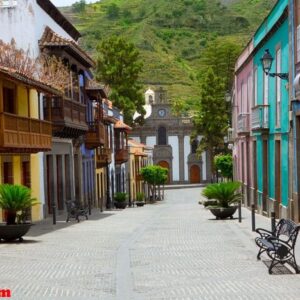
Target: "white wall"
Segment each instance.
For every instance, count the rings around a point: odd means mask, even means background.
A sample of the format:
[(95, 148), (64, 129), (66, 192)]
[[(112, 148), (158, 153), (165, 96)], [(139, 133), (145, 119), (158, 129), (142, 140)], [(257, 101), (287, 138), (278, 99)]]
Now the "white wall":
[(188, 163), (188, 155), (190, 154), (191, 150), (190, 140), (190, 136), (185, 136), (184, 139), (184, 180), (187, 181), (189, 180), (189, 176)]
[(178, 136), (169, 136), (168, 139), (169, 146), (170, 144), (172, 148), (173, 160), (172, 165), (173, 181), (179, 181), (180, 177), (179, 176), (179, 141)]
[(146, 145), (154, 148), (154, 147), (156, 144), (156, 136), (148, 136), (146, 139)]
[(32, 55), (35, 57), (39, 55), (39, 50), (38, 43), (43, 33), (46, 26), (48, 26), (58, 34), (68, 39), (72, 39), (70, 35), (68, 34), (37, 4), (35, 0), (18, 0), (16, 8), (0, 8), (0, 39), (6, 42), (10, 42), (13, 37), (15, 40), (18, 48), (22, 48), (26, 50), (29, 48)]

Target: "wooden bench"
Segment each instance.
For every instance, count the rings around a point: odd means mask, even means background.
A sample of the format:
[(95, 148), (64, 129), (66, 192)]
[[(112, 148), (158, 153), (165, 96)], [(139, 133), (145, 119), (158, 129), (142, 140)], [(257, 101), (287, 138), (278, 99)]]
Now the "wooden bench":
[(86, 220), (88, 220), (88, 207), (84, 208), (77, 204), (76, 202), (72, 201), (66, 201), (67, 211), (67, 217), (66, 222), (69, 222), (70, 218), (73, 218), (78, 221), (76, 222), (80, 222), (79, 216), (85, 216)]
[(281, 219), (277, 224), (274, 231), (269, 231), (265, 229), (259, 228), (255, 230), (260, 236), (255, 239), (256, 244), (259, 248), (259, 251), (257, 255), (257, 259), (259, 260), (262, 253), (266, 252), (269, 257), (272, 261), (269, 267), (269, 274), (272, 274), (272, 268), (280, 263), (283, 264), (287, 263), (292, 266), (297, 274), (299, 273), (298, 265), (297, 265), (295, 257), (295, 246), (300, 226), (295, 223), (291, 220), (287, 219)]

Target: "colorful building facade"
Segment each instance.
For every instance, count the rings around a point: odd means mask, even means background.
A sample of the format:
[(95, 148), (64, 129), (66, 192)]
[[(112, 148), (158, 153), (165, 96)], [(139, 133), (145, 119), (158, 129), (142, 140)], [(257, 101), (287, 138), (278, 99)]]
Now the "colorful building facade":
[[(234, 131), (238, 133), (235, 139), (234, 155), (237, 172), (236, 178), (243, 183), (244, 202), (247, 207), (254, 203), (260, 213), (267, 215), (274, 211), (277, 217), (285, 217), (290, 216), (289, 186), (290, 177), (289, 166), (289, 133), (290, 129), (289, 110), (289, 88), (288, 81), (272, 75), (272, 73), (289, 73), (289, 33), (288, 0), (277, 2), (270, 13), (258, 29), (242, 55), (237, 63), (235, 85), (234, 116), (237, 116)], [(265, 55), (266, 49), (274, 59), (268, 75), (263, 69), (261, 58)], [(241, 65), (239, 61), (244, 61)], [(247, 130), (242, 129), (247, 126)]]

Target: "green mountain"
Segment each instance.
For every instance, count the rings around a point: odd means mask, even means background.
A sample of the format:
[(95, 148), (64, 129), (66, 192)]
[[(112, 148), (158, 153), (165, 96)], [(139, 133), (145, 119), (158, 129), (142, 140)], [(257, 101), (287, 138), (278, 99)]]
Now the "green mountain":
[(136, 45), (140, 50), (144, 65), (144, 69), (141, 80), (146, 85), (163, 85), (168, 89), (170, 97), (183, 98), (192, 98), (197, 96), (199, 89), (199, 84), (197, 80), (199, 73), (205, 72), (205, 67), (203, 67), (201, 54), (207, 45), (215, 39), (222, 39), (232, 41), (243, 47), (277, 0), (147, 0), (103, 0), (94, 4), (86, 5), (84, 11), (81, 7), (64, 8), (63, 12), (71, 19), (83, 36), (81, 42), (83, 47), (95, 56), (96, 43), (112, 34), (121, 35)]

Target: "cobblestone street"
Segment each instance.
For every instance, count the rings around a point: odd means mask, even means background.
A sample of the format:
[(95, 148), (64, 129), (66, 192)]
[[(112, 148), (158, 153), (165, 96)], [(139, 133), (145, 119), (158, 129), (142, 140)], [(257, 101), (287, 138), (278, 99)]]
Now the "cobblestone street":
[[(296, 275), (269, 275), (267, 268), (263, 262), (256, 261), (256, 247), (254, 243), (254, 235), (250, 232), (249, 213), (243, 209), (244, 219), (240, 225), (237, 220), (217, 221), (203, 207), (198, 205), (200, 198), (200, 188), (167, 191), (165, 201), (152, 205), (120, 211), (105, 212), (102, 218), (82, 222), (48, 233), (43, 232), (40, 225), (35, 226), (26, 238), (26, 242), (20, 244), (14, 243), (0, 245), (1, 262), (0, 267), (0, 289), (9, 288), (12, 292), (12, 299), (116, 299), (120, 300), (133, 299), (253, 299), (300, 299), (300, 277)], [(257, 220), (257, 226), (269, 227), (269, 220), (259, 216)]]

